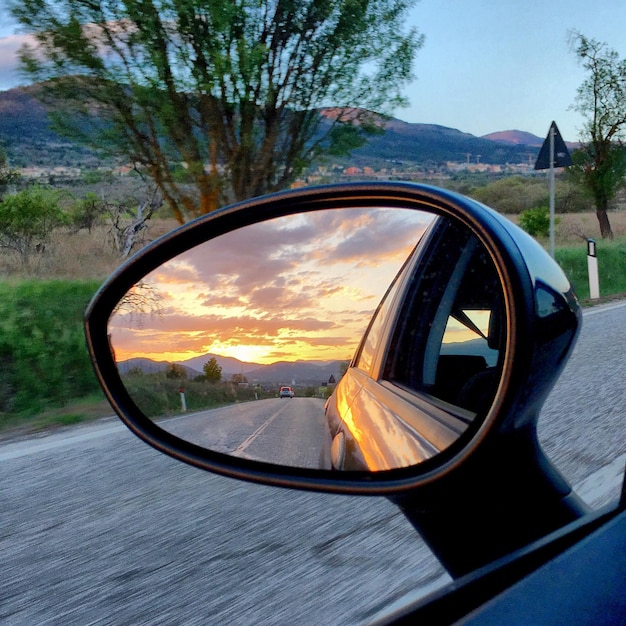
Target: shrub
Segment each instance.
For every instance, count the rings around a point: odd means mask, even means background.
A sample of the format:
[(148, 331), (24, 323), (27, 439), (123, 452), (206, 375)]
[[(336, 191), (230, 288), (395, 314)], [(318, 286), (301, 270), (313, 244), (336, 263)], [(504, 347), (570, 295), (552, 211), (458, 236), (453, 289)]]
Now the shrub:
[(549, 235), (550, 219), (548, 207), (540, 206), (523, 211), (519, 217), (519, 223), (520, 227), (532, 236), (537, 237), (546, 237)]
[(0, 247), (12, 250), (19, 254), (24, 265), (28, 265), (30, 255), (46, 243), (53, 230), (65, 222), (66, 218), (59, 204), (59, 192), (38, 187), (34, 187), (11, 195), (5, 196), (0, 203)]
[(85, 344), (82, 322), (85, 307), (98, 286), (96, 282), (52, 281), (25, 281), (14, 284), (0, 282), (0, 411), (19, 412), (32, 415), (50, 406), (59, 406), (70, 400), (83, 397), (99, 391), (99, 386), (93, 371)]

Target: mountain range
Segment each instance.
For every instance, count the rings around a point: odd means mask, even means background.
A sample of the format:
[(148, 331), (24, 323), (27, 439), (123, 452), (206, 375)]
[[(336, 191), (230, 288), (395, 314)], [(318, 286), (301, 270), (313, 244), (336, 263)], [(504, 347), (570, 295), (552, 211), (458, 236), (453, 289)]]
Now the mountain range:
[[(536, 158), (543, 139), (529, 133), (515, 130), (496, 132), (480, 137), (455, 129), (433, 124), (411, 123), (392, 118), (387, 121), (385, 133), (371, 137), (367, 144), (353, 151), (346, 164), (362, 166), (382, 167), (391, 163), (406, 164), (436, 165), (448, 162), (477, 162), (491, 164), (524, 163)], [(37, 97), (39, 85), (31, 85), (0, 92), (0, 141), (13, 167), (42, 166), (70, 166), (88, 169), (102, 164), (101, 159), (92, 151), (56, 134), (49, 125), (46, 108)]]
[[(223, 380), (230, 380), (234, 374), (243, 374), (250, 383), (307, 386), (319, 386), (328, 381), (332, 375), (337, 380), (341, 378), (342, 365), (346, 362), (338, 361), (305, 361), (301, 360), (293, 362), (281, 361), (266, 365), (244, 362), (234, 358), (210, 354), (175, 363), (185, 369), (188, 378), (192, 379), (202, 373), (204, 364), (211, 358), (216, 358), (218, 364), (222, 369), (222, 376)], [(162, 372), (168, 369), (171, 363), (166, 361), (156, 361), (144, 358), (133, 358), (118, 363), (118, 368), (122, 374), (126, 374), (131, 370), (137, 368), (146, 374)]]

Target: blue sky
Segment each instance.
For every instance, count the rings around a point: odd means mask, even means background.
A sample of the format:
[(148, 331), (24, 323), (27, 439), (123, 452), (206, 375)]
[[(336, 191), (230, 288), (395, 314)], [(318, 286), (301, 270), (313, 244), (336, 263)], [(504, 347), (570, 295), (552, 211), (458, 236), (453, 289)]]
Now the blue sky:
[[(567, 34), (571, 28), (604, 42), (626, 58), (626, 0), (453, 0), (420, 0), (412, 11), (410, 20), (426, 37), (425, 46), (419, 51), (415, 65), (416, 78), (405, 91), (411, 106), (396, 111), (396, 118), (411, 122), (440, 124), (479, 136), (492, 132), (515, 129), (526, 131), (542, 137), (546, 136), (551, 121), (555, 120), (565, 140), (578, 140), (582, 117), (570, 109), (585, 75), (568, 47)], [(22, 83), (14, 69), (16, 42), (15, 31), (3, 2), (0, 12), (0, 91)]]

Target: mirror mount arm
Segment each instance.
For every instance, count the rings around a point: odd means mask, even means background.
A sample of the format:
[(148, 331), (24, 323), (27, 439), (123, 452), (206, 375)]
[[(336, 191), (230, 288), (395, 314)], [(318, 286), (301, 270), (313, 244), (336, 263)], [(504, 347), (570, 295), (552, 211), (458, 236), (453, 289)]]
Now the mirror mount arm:
[(546, 457), (537, 442), (535, 427), (506, 436), (497, 437), (463, 466), (462, 472), (451, 472), (449, 476), (441, 479), (449, 484), (443, 488), (441, 480), (434, 491), (422, 490), (418, 493), (396, 496), (390, 498), (401, 510), (452, 577), (457, 578), (529, 544), (589, 513), (590, 509), (572, 490), (570, 486)]

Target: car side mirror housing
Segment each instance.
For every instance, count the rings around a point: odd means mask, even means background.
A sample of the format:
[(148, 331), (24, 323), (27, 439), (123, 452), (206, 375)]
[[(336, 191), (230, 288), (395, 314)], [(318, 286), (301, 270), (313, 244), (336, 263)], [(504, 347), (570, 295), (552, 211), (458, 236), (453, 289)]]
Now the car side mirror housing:
[(498, 213), (468, 198), (429, 186), (404, 183), (361, 183), (308, 188), (261, 197), (227, 207), (182, 226), (144, 248), (109, 278), (88, 307), (85, 323), (87, 342), (97, 375), (114, 410), (134, 433), (158, 450), (202, 469), (261, 483), (341, 493), (397, 495), (424, 489), (457, 474), (482, 450), (505, 438), (534, 430), (541, 406), (563, 366), (577, 335), (581, 317), (577, 300), (562, 270), (534, 240)]

